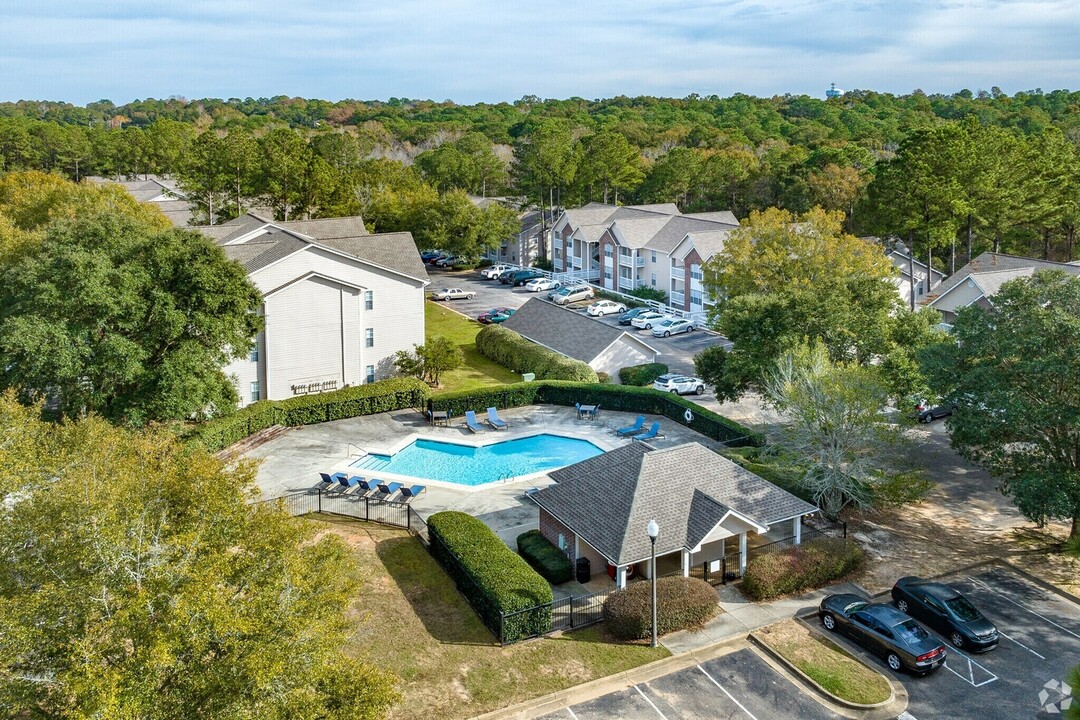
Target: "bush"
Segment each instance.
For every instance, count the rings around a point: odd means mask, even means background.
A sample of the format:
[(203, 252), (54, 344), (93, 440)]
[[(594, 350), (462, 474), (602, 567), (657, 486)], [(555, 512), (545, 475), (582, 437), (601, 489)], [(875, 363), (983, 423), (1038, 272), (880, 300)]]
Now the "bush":
[(649, 286), (640, 286), (629, 291), (627, 294), (645, 300), (650, 300), (662, 303), (666, 303), (668, 299), (667, 293), (661, 289)]
[(552, 260), (547, 258), (538, 258), (532, 263), (532, 267), (540, 270), (544, 270), (549, 272), (553, 271), (554, 268)]
[(602, 384), (607, 384), (611, 383), (611, 379), (609, 374), (602, 371), (597, 371), (598, 382)]
[(598, 382), (597, 375), (586, 363), (570, 358), (531, 342), (519, 334), (507, 328), (494, 324), (485, 327), (477, 335), (475, 340), (478, 351), (486, 357), (518, 373), (534, 373), (539, 380), (550, 379), (586, 382)]
[(850, 540), (828, 538), (815, 540), (777, 552), (761, 555), (750, 561), (743, 576), (742, 589), (751, 599), (758, 601), (819, 588), (833, 581), (854, 575), (863, 569), (865, 562), (865, 553), (856, 543)]
[[(716, 592), (708, 583), (696, 578), (676, 576), (658, 578), (656, 583), (657, 597), (657, 632), (661, 635), (683, 629), (700, 626), (718, 611), (718, 598)], [(615, 636), (624, 639), (638, 639), (651, 636), (652, 627), (651, 602), (651, 582), (638, 582), (610, 595), (604, 603), (603, 612), (607, 629)]]
[[(504, 543), (481, 521), (465, 513), (445, 510), (430, 516), (427, 521), (432, 554), (445, 569), (482, 620), (504, 643), (510, 643), (547, 632), (551, 629), (551, 612), (552, 592), (548, 583)], [(504, 614), (518, 613), (504, 620)]]
[(636, 386), (646, 386), (650, 385), (660, 376), (667, 373), (669, 369), (667, 365), (662, 363), (648, 363), (639, 365), (626, 367), (619, 369), (619, 374), (620, 382), (625, 385)]
[(565, 554), (554, 545), (538, 530), (532, 530), (518, 536), (517, 540), (518, 552), (525, 561), (550, 583), (559, 584), (570, 581), (574, 577), (573, 566)]

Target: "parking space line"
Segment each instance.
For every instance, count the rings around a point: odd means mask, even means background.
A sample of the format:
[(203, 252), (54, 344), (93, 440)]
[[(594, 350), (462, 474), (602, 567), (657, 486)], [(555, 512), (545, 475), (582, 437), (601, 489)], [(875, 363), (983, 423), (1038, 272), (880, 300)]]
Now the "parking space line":
[(566, 709), (572, 720), (579, 720), (575, 713), (573, 712), (572, 708), (568, 707)]
[[(944, 662), (943, 667), (947, 669), (955, 675), (976, 688), (989, 684), (999, 679), (995, 674), (985, 667), (958, 651), (952, 650), (950, 653), (950, 658)], [(949, 660), (953, 657), (957, 657), (962, 658), (968, 662), (968, 676), (966, 677), (949, 666)], [(990, 676), (989, 679), (976, 682), (974, 671), (975, 666)]]
[(634, 685), (634, 687), (638, 692), (654, 710), (663, 720), (667, 720), (666, 716), (662, 713), (652, 701), (642, 690), (638, 685)]
[(998, 630), (998, 634), (1003, 637), (1004, 637), (1024, 649), (1043, 660), (1046, 660), (1045, 656), (1042, 655), (1016, 640), (999, 629)]
[(906, 710), (897, 716), (897, 720), (918, 720)]
[(1015, 601), (1007, 596), (993, 589), (983, 582), (972, 577), (968, 576), (969, 580), (978, 585), (987, 591), (999, 596), (1016, 606), (1041, 619), (1049, 624), (1080, 640), (1080, 635), (1077, 634), (1055, 622)]
[(710, 674), (699, 664), (697, 666), (700, 671), (728, 697), (753, 720), (757, 720), (757, 718), (729, 692)]

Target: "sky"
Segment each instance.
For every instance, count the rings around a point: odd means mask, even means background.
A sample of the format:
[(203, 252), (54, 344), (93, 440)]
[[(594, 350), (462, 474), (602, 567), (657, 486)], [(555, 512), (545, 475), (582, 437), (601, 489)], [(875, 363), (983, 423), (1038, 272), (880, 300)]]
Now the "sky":
[(885, 0), (623, 0), (541, 0), (89, 0), (0, 0), (0, 100), (60, 100), (80, 104), (107, 98), (119, 104), (148, 97), (225, 98), (296, 96), (331, 100), (409, 98), (466, 103), (512, 101), (531, 94), (543, 98), (634, 96), (807, 94), (822, 97), (829, 86), (897, 93), (1000, 89), (1009, 94), (1024, 90), (1080, 89), (1080, 3), (1075, 0), (1022, 2)]

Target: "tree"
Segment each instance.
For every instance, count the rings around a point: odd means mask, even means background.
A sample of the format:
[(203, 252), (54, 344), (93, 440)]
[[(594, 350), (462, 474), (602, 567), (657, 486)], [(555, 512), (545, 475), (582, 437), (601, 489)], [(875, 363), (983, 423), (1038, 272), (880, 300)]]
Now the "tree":
[(394, 363), (398, 371), (403, 374), (416, 377), (438, 388), (442, 374), (455, 370), (464, 363), (464, 355), (460, 348), (445, 336), (434, 336), (424, 345), (415, 345), (412, 352), (401, 350), (396, 353)]
[(602, 191), (602, 201), (606, 204), (609, 200), (609, 195), (613, 195), (613, 202), (618, 203), (619, 192), (632, 190), (642, 183), (644, 175), (641, 169), (640, 151), (629, 143), (623, 135), (609, 131), (602, 131), (585, 139), (583, 143), (583, 152), (577, 176), (577, 182), (585, 188), (585, 200), (598, 199), (593, 195), (597, 190)]
[(933, 348), (939, 362), (927, 365), (934, 388), (952, 397), (959, 407), (947, 422), (953, 446), (964, 457), (980, 465), (999, 479), (1001, 492), (1011, 497), (1023, 514), (1041, 525), (1051, 520), (1072, 521), (1070, 538), (1080, 538), (1080, 385), (1076, 380), (1080, 375), (1080, 280), (1058, 271), (1044, 271), (1003, 284), (990, 307), (970, 306), (959, 311), (954, 328), (954, 341)]
[(22, 407), (11, 392), (0, 394), (0, 500), (0, 712), (7, 717), (90, 718), (236, 718), (371, 719), (382, 717), (397, 698), (389, 673), (345, 655), (341, 649), (350, 632), (347, 610), (360, 586), (351, 551), (332, 534), (316, 538), (316, 526), (293, 518), (274, 503), (251, 503), (254, 467), (245, 463), (232, 470), (204, 452), (187, 450), (162, 431), (129, 432), (93, 417), (74, 423), (50, 424), (38, 419), (42, 407)]
[(310, 149), (297, 132), (286, 128), (277, 128), (259, 140), (259, 190), (265, 194), (279, 219), (288, 221), (290, 216), (300, 214), (307, 208), (303, 205), (308, 189), (305, 184), (306, 172), (311, 153)]
[(181, 187), (205, 214), (207, 223), (211, 225), (215, 223), (216, 213), (220, 213), (225, 204), (231, 180), (231, 171), (225, 146), (214, 131), (208, 130), (199, 135), (192, 144), (189, 152), (180, 166), (178, 173)]
[(220, 248), (198, 232), (176, 229), (157, 231), (119, 213), (104, 211), (51, 225), (36, 252), (20, 254), (0, 265), (0, 387), (16, 387), (28, 395), (53, 397), (61, 414), (70, 418), (92, 410), (115, 422), (134, 423), (231, 412), (236, 404), (236, 390), (222, 369), (230, 359), (246, 356), (262, 321), (256, 313), (262, 298), (240, 265), (227, 259)]
[[(1066, 684), (1073, 690), (1075, 695), (1077, 689), (1080, 689), (1080, 664), (1071, 670), (1065, 680)], [(1067, 720), (1080, 720), (1080, 701), (1076, 701), (1075, 697), (1069, 708), (1064, 711), (1063, 717)]]

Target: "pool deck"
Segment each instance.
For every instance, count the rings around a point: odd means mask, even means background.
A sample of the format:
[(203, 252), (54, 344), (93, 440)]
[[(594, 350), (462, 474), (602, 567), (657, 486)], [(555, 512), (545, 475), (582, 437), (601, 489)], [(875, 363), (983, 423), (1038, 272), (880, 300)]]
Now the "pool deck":
[[(464, 418), (454, 418), (450, 427), (434, 427), (419, 413), (406, 410), (294, 428), (247, 452), (244, 457), (260, 461), (256, 480), (264, 498), (272, 498), (317, 486), (319, 472), (344, 468), (364, 450), (398, 445), (417, 437), (446, 441), (501, 440), (547, 432), (588, 440), (606, 450), (621, 446), (631, 441), (615, 436), (615, 429), (633, 424), (637, 414), (605, 411), (595, 420), (581, 420), (573, 407), (538, 405), (498, 411), (509, 427), (506, 431), (487, 430), (474, 435), (462, 424)], [(422, 517), (450, 509), (466, 512), (485, 522), (513, 547), (518, 534), (538, 526), (538, 509), (524, 494), (526, 490), (548, 486), (554, 481), (542, 474), (519, 480), (487, 485), (478, 489), (458, 488), (427, 483), (427, 492), (410, 502)], [(696, 441), (713, 448), (721, 445), (670, 419), (647, 415), (645, 427), (657, 419), (666, 438), (649, 441), (652, 446), (661, 448)]]

